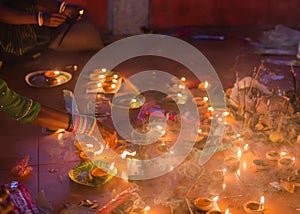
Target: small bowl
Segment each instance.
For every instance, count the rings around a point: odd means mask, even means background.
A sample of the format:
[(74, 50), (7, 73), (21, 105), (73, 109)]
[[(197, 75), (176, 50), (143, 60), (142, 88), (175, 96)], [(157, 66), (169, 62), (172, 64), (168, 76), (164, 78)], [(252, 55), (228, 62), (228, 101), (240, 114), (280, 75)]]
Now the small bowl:
[(270, 151), (266, 153), (266, 157), (268, 160), (277, 161), (281, 158), (280, 153), (276, 151)]
[(297, 175), (292, 175), (287, 178), (288, 181), (292, 183), (297, 187), (300, 187), (300, 175), (299, 174)]
[(230, 171), (236, 171), (238, 170), (240, 165), (240, 161), (238, 157), (236, 156), (227, 156), (229, 157), (225, 157), (224, 160), (226, 167), (227, 170)]
[(252, 161), (256, 168), (259, 170), (267, 169), (269, 166), (266, 162), (265, 164), (265, 161), (261, 159), (255, 159)]
[(212, 171), (211, 171), (210, 175), (212, 179), (212, 180), (217, 181), (222, 181), (224, 180), (224, 176), (225, 172), (224, 170), (214, 170)]
[(97, 168), (93, 169), (90, 173), (91, 179), (92, 177), (93, 182), (97, 184), (97, 183), (101, 183), (107, 178), (108, 174), (108, 173), (103, 170), (99, 168)]
[(284, 168), (290, 168), (294, 166), (295, 162), (296, 161), (289, 157), (282, 157), (282, 158), (278, 160), (278, 165)]
[(46, 81), (48, 83), (46, 84), (53, 85), (57, 84), (59, 80), (58, 80), (60, 73), (59, 71), (46, 71), (44, 74), (44, 76), (46, 77)]
[(255, 201), (248, 201), (248, 202), (243, 205), (245, 206), (243, 206), (246, 213), (253, 214), (263, 214), (264, 209), (261, 207), (259, 202)]
[(212, 207), (214, 202), (210, 199), (208, 198), (198, 197), (200, 198), (196, 198), (194, 201), (194, 206), (198, 209), (202, 210), (203, 211), (207, 211)]

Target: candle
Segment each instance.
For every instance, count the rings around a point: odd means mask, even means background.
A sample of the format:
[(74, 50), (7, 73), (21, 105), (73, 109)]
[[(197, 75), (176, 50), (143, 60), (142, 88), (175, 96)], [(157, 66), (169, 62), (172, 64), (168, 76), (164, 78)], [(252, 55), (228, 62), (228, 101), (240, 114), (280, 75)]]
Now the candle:
[(240, 160), (242, 154), (241, 149), (238, 149), (237, 156)]
[(208, 111), (213, 112), (214, 112), (214, 108), (210, 106), (209, 108), (208, 106)]
[(285, 157), (287, 154), (287, 152), (283, 151), (281, 152), (280, 153), (280, 157)]
[(245, 160), (243, 163), (243, 169), (246, 170), (247, 168), (247, 164)]
[(241, 155), (241, 151), (239, 148), (236, 156), (229, 156), (224, 158), (225, 166), (226, 164), (226, 169), (233, 172), (237, 171), (239, 168)]
[(217, 203), (219, 196), (215, 196), (212, 200), (213, 201), (213, 205), (209, 210), (207, 213), (208, 214), (221, 214), (221, 211)]
[(200, 197), (194, 200), (194, 204), (196, 207), (197, 208), (203, 211), (207, 211), (212, 207), (214, 202), (211, 199), (207, 198)]
[(46, 78), (46, 82), (51, 85), (57, 84), (57, 83), (61, 82), (61, 79), (58, 78), (60, 74), (60, 72), (55, 70), (56, 71), (46, 71), (44, 74), (44, 75)]
[(226, 184), (224, 182), (222, 186), (222, 187), (224, 191), (226, 187)]
[(230, 214), (229, 209), (228, 207), (225, 211), (225, 214)]
[(150, 211), (151, 207), (150, 209), (150, 206), (146, 206), (144, 210), (144, 212), (145, 214), (149, 212), (147, 211)]
[(129, 152), (125, 150), (126, 151), (123, 151), (122, 155), (121, 153), (121, 158), (124, 159), (125, 159), (127, 155), (131, 156), (135, 156), (136, 155), (136, 151), (132, 152)]
[(211, 176), (213, 180), (218, 181), (222, 181), (224, 180), (224, 176), (226, 171), (226, 169), (222, 169), (224, 170), (214, 170), (211, 172)]
[(261, 196), (260, 203), (260, 209), (264, 209), (264, 196)]
[(264, 205), (265, 201), (264, 200), (264, 196), (261, 196), (260, 201), (261, 202), (253, 201), (248, 201), (248, 202), (244, 204), (244, 210), (247, 212), (245, 213), (255, 214), (253, 213), (258, 214), (263, 214), (264, 209)]
[(268, 151), (266, 154), (267, 159), (274, 161), (278, 161), (281, 157), (281, 154), (279, 152), (275, 151)]
[(283, 168), (290, 168), (294, 166), (295, 161), (295, 157), (292, 158), (287, 156), (282, 157), (280, 160), (279, 158), (278, 165), (281, 166)]
[(60, 75), (60, 72), (55, 70), (56, 71), (48, 71), (43, 74), (48, 78), (55, 78)]

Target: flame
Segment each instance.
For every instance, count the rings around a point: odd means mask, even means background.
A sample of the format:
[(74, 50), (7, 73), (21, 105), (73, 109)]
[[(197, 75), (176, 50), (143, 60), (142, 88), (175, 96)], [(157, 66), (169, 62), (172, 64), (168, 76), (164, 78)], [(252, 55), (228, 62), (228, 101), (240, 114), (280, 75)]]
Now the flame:
[(224, 183), (223, 182), (222, 188), (225, 189), (226, 188), (226, 184)]
[(206, 90), (209, 86), (209, 85), (208, 81), (204, 81), (204, 87)]
[(144, 213), (148, 213), (146, 212), (150, 211), (151, 207), (147, 205), (144, 210)]
[(228, 207), (225, 212), (225, 214), (230, 214), (229, 211)]
[(247, 168), (247, 163), (245, 162), (243, 162), (243, 169), (246, 170)]
[(287, 155), (287, 152), (283, 151), (281, 152), (280, 153), (280, 154), (282, 157)]
[(226, 111), (221, 114), (225, 117), (229, 116), (229, 112)]
[(215, 196), (212, 200), (212, 201), (217, 202), (219, 198), (219, 196)]
[(213, 112), (214, 110), (214, 108), (212, 107), (208, 107), (208, 111), (209, 111)]
[(242, 154), (241, 149), (238, 149), (237, 156), (240, 160)]
[(265, 202), (264, 197), (265, 196), (261, 196), (260, 201), (260, 206), (263, 207)]
[(124, 150), (122, 154), (121, 155), (122, 159), (125, 159), (127, 155), (134, 156), (136, 155), (136, 151), (132, 152), (129, 152), (125, 150), (125, 152)]

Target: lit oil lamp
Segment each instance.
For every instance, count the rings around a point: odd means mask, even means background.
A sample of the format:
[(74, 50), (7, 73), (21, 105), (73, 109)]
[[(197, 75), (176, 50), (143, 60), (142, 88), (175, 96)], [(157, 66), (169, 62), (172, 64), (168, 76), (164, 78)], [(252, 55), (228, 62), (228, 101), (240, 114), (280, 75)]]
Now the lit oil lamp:
[(278, 160), (278, 165), (283, 168), (290, 168), (294, 166), (295, 162), (295, 157), (291, 157), (285, 156), (281, 158)]
[(196, 208), (203, 211), (207, 211), (212, 208), (213, 204), (214, 204), (213, 200), (209, 199), (211, 198), (200, 197), (198, 199), (197, 197), (194, 201), (194, 204)]
[(264, 196), (261, 196), (260, 202), (254, 201), (248, 201), (248, 202), (244, 204), (244, 209), (246, 213), (255, 214), (263, 214), (264, 210)]
[(211, 178), (216, 181), (222, 181), (224, 180), (224, 176), (226, 172), (226, 169), (222, 169), (224, 170), (213, 170), (211, 173)]
[(237, 155), (235, 155), (229, 156), (224, 158), (225, 165), (227, 170), (230, 171), (234, 172), (238, 170), (240, 165), (241, 150), (239, 148), (238, 151)]
[(229, 210), (229, 208), (226, 209), (224, 214), (231, 214)]
[(46, 82), (50, 85), (54, 85), (60, 82), (62, 80), (58, 79), (58, 78), (60, 74), (60, 72), (56, 70), (52, 71), (53, 70), (49, 71), (46, 71), (44, 74), (44, 75), (46, 78)]
[(203, 81), (205, 82), (201, 82), (198, 86), (199, 89), (202, 90), (209, 90), (211, 86), (211, 84), (207, 81)]
[(271, 150), (273, 151), (269, 151), (266, 153), (266, 157), (268, 160), (277, 161), (281, 158), (281, 154), (279, 152), (275, 151)]
[(213, 205), (209, 210), (207, 213), (208, 214), (222, 214), (222, 213), (217, 203), (219, 197), (217, 196), (216, 196), (211, 200), (213, 201)]

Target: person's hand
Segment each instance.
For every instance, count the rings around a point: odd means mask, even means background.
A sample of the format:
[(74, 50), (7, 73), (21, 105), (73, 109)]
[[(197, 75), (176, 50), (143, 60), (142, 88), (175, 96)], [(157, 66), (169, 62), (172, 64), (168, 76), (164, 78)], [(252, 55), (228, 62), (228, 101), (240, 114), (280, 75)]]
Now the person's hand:
[(101, 122), (97, 121), (95, 117), (84, 115), (69, 115), (71, 116), (70, 127), (66, 130), (77, 134), (83, 135), (87, 135), (93, 138), (99, 143), (105, 143), (109, 148), (113, 149), (116, 147), (117, 141), (117, 133), (111, 128), (105, 124)]
[(118, 140), (117, 136), (117, 132), (115, 130), (103, 123), (99, 123), (98, 127), (101, 134), (107, 146), (111, 149), (115, 149), (117, 145)]
[(83, 8), (77, 5), (70, 4), (66, 4), (65, 8), (63, 12), (63, 14), (72, 20), (79, 20), (83, 14), (84, 10)]
[(59, 26), (66, 21), (66, 15), (57, 13), (43, 13), (43, 24), (44, 26), (53, 27), (57, 27)]
[(2, 187), (1, 187), (0, 192), (0, 212), (1, 214), (5, 214), (12, 213), (14, 209), (14, 206), (12, 202), (7, 200), (8, 198), (9, 191), (6, 188)]

